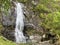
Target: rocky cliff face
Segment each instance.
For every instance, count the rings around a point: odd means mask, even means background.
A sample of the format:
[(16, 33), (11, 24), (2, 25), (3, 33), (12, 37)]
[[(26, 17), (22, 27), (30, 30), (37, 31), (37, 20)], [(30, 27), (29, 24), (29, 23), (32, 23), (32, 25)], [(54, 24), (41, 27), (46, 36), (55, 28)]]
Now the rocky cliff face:
[[(41, 21), (38, 14), (37, 13), (39, 12), (35, 12), (31, 9), (34, 8), (32, 6), (36, 6), (38, 4), (38, 0), (37, 2), (32, 0), (31, 2), (30, 0), (27, 2), (22, 4), (24, 4), (23, 10), (25, 17), (25, 28), (27, 31), (30, 27), (31, 28), (34, 30), (38, 30), (36, 31), (42, 30), (40, 32), (44, 31), (43, 30), (41, 26), (39, 25)], [(8, 12), (9, 12), (7, 16), (5, 13), (6, 12), (2, 12), (1, 18), (2, 20), (1, 21), (4, 28), (4, 30), (14, 30), (15, 27), (16, 15), (14, 4), (12, 2), (12, 7), (10, 8)], [(24, 32), (26, 33), (25, 29)], [(29, 3), (29, 1), (30, 1), (30, 2)], [(32, 4), (33, 4), (34, 5), (32, 5)]]
[[(46, 31), (40, 26), (42, 25), (40, 25), (42, 21), (40, 17), (39, 17), (42, 12), (44, 12), (44, 14), (49, 13), (49, 11), (44, 11), (47, 9), (43, 10), (40, 10), (39, 3), (40, 5), (40, 0), (36, 1), (38, 0), (28, 0), (30, 1), (26, 0), (27, 1), (19, 1), (22, 2), (24, 5), (23, 9), (25, 18), (24, 22), (25, 20), (25, 24), (24, 35), (27, 36), (36, 35), (34, 36), (38, 37), (40, 37), (35, 34), (37, 34), (41, 36), (42, 37), (41, 35), (45, 33), (44, 31)], [(0, 31), (1, 29), (1, 34), (5, 37), (11, 40), (14, 40), (14, 34), (15, 26), (16, 18), (16, 14), (15, 9), (14, 11), (15, 6), (12, 6), (9, 11), (8, 15), (6, 15), (3, 11), (1, 15), (0, 13), (0, 29), (1, 27)], [(42, 43), (37, 44), (40, 45), (38, 44), (45, 45), (46, 44), (47, 45), (51, 44), (48, 42), (50, 44), (47, 44), (44, 42), (45, 43), (40, 44)], [(34, 38), (31, 40), (33, 40), (38, 41), (39, 39), (37, 40), (38, 39), (35, 40), (35, 37), (33, 36)], [(43, 9), (44, 9), (43, 6), (44, 5), (41, 5)], [(41, 37), (40, 39), (41, 40)]]

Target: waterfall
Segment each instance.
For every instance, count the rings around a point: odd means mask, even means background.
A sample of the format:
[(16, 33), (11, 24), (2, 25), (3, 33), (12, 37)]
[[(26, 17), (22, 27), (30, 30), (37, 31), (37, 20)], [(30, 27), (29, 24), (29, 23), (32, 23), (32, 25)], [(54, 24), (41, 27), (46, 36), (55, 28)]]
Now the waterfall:
[(17, 14), (16, 21), (15, 31), (15, 35), (16, 43), (26, 43), (26, 39), (24, 35), (23, 35), (24, 23), (24, 18), (23, 11), (21, 3), (16, 3), (16, 9), (15, 9)]

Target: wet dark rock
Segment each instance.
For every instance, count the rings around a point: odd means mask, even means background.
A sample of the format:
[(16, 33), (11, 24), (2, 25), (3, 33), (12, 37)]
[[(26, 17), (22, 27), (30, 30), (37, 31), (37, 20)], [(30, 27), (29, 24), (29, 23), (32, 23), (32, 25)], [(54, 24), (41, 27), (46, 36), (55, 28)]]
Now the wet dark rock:
[(14, 31), (12, 30), (2, 30), (1, 33), (4, 37), (8, 39), (8, 40), (15, 41)]
[(5, 37), (10, 40), (15, 41), (14, 33), (15, 27), (16, 18), (16, 14), (14, 10), (15, 9), (10, 9), (8, 15), (5, 14), (5, 12), (2, 12), (2, 25), (4, 29), (1, 31), (1, 34)]
[(50, 43), (56, 43), (58, 39), (59, 38), (55, 35), (57, 34), (47, 33), (43, 35), (41, 39), (42, 43), (43, 41), (47, 41), (50, 40)]

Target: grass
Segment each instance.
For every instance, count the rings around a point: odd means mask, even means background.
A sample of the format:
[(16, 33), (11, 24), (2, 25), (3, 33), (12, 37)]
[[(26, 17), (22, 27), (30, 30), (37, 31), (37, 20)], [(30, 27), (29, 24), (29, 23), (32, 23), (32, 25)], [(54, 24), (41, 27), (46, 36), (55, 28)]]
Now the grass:
[(0, 36), (0, 45), (17, 45), (15, 43), (6, 39), (2, 36)]

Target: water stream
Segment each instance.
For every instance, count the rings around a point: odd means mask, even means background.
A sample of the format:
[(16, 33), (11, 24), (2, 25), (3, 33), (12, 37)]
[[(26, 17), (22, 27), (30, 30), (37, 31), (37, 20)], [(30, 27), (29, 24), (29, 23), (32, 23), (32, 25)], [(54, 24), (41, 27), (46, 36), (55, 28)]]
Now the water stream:
[(26, 43), (26, 39), (24, 35), (23, 35), (24, 23), (24, 18), (23, 11), (21, 3), (16, 3), (16, 11), (17, 15), (16, 20), (15, 33), (16, 43)]

